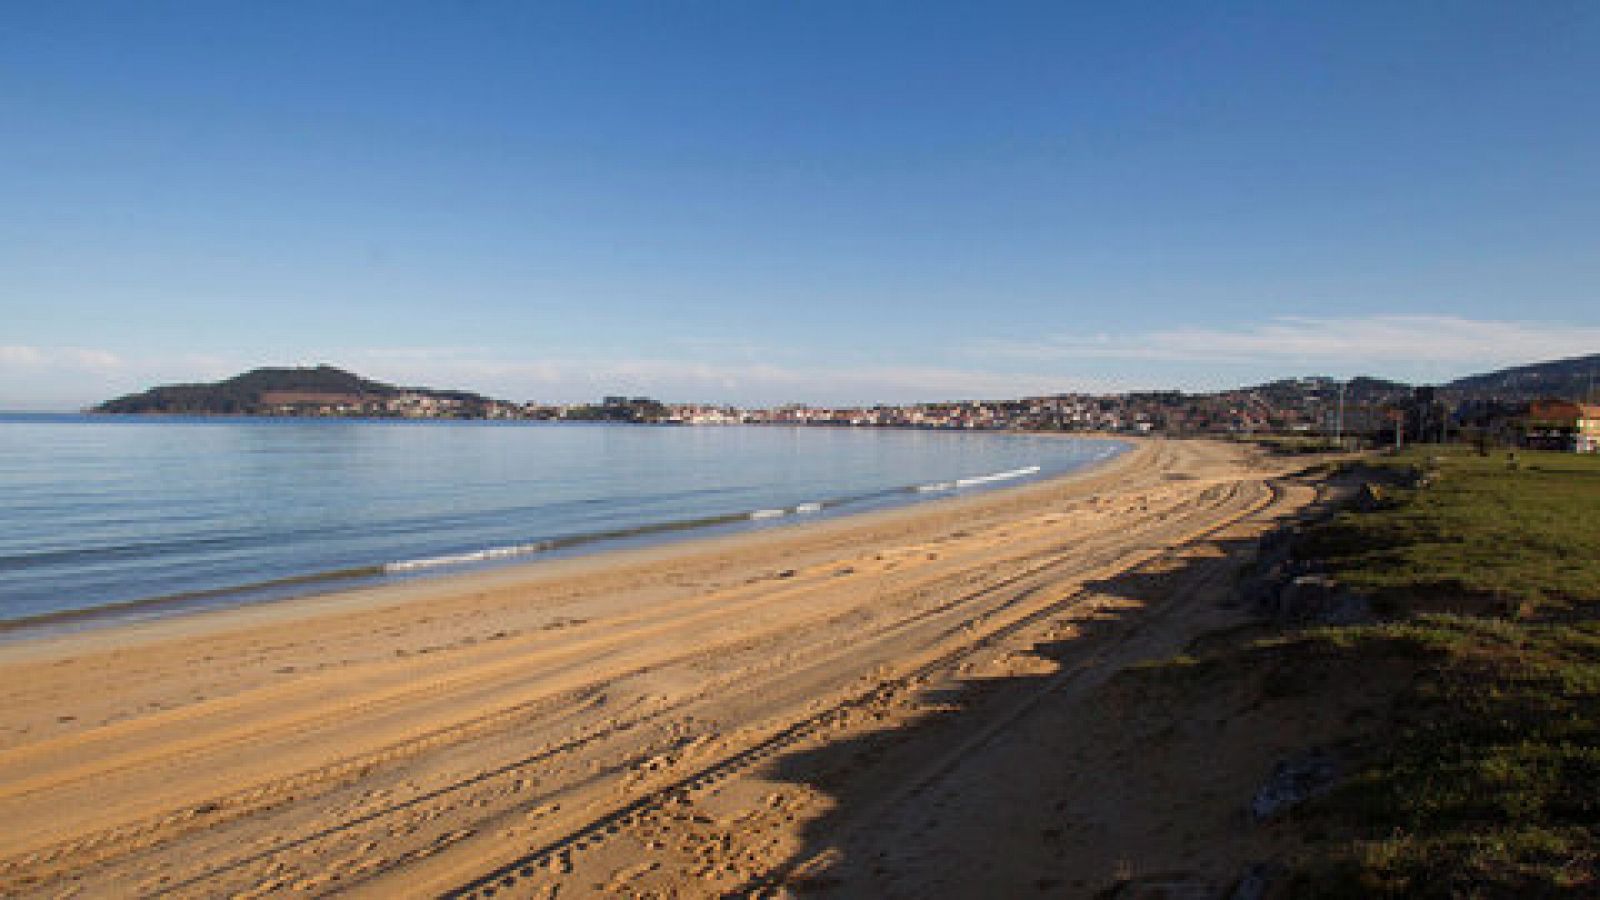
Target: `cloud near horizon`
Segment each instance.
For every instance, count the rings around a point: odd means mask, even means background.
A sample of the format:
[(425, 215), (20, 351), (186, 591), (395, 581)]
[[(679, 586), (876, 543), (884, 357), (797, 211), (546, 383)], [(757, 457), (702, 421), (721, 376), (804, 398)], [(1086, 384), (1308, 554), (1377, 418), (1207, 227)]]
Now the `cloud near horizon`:
[(76, 347), (48, 348), (20, 345), (0, 345), (0, 370), (27, 370), (90, 371), (107, 372), (116, 370), (124, 364), (120, 356), (109, 351)]
[(1377, 315), (1339, 318), (1283, 317), (1232, 328), (1182, 327), (1127, 334), (1057, 335), (1029, 341), (983, 341), (973, 346), (975, 356), (1042, 361), (1086, 359), (1233, 364), (1292, 363), (1334, 365), (1349, 369), (1352, 365), (1414, 365), (1420, 362), (1460, 367), (1464, 372), (1600, 353), (1600, 327), (1545, 323), (1481, 320), (1439, 315)]
[(807, 366), (744, 362), (699, 361), (663, 358), (517, 361), (470, 354), (432, 354), (427, 350), (411, 360), (392, 353), (366, 360), (359, 352), (342, 357), (382, 380), (416, 383), (421, 375), (441, 385), (450, 382), (505, 398), (561, 402), (594, 399), (607, 394), (647, 395), (674, 402), (719, 402), (771, 405), (796, 402), (823, 404), (899, 403), (953, 399), (996, 399), (1072, 389), (1110, 390), (1110, 383), (1084, 382), (1064, 386), (1064, 378), (1050, 374), (1000, 372), (933, 366)]
[[(745, 405), (802, 402), (821, 404), (897, 403), (951, 399), (995, 399), (1068, 390), (1113, 390), (1111, 383), (1066, 382), (1059, 376), (923, 366), (821, 367), (666, 359), (549, 359), (534, 361), (501, 358), (482, 348), (355, 348), (311, 354), (299, 359), (230, 359), (216, 356), (196, 356), (178, 360), (124, 357), (91, 349), (8, 346), (0, 349), (0, 409), (57, 409), (81, 407), (158, 384), (216, 379), (264, 365), (333, 365), (390, 383), (470, 390), (515, 401), (580, 402), (611, 394), (647, 395), (674, 402), (736, 403)], [(26, 381), (45, 384), (27, 391)]]
[[(170, 357), (138, 356), (85, 347), (0, 346), (0, 409), (63, 409), (80, 407), (162, 383), (212, 380), (264, 365), (309, 365), (325, 362), (388, 382), (470, 390), (515, 401), (578, 402), (610, 394), (648, 395), (669, 401), (769, 405), (794, 402), (841, 405), (1003, 398), (1074, 391), (1105, 392), (1173, 386), (1202, 390), (1303, 374), (1365, 374), (1429, 381), (1522, 364), (1600, 352), (1600, 327), (1414, 315), (1382, 315), (1344, 318), (1287, 317), (1230, 328), (1184, 326), (1141, 333), (1049, 336), (1030, 341), (981, 341), (968, 347), (969, 366), (894, 364), (844, 366), (808, 365), (791, 352), (782, 364), (754, 360), (773, 356), (734, 348), (699, 348), (672, 358), (578, 357), (516, 359), (484, 347), (395, 347), (335, 348), (287, 359), (276, 353), (257, 357), (187, 354)], [(1094, 373), (1093, 361), (1135, 363), (1142, 375)], [(1231, 377), (1217, 367), (1238, 367)]]

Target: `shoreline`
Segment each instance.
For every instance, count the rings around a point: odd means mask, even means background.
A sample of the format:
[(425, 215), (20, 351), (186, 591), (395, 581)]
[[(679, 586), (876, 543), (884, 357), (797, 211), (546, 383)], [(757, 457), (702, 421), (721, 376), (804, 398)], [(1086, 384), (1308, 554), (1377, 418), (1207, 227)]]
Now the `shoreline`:
[[(567, 895), (625, 895), (619, 877), (646, 893), (717, 894), (849, 844), (854, 813), (892, 806), (922, 771), (1000, 727), (983, 705), (950, 719), (950, 697), (1081, 672), (1102, 678), (1146, 652), (1180, 643), (1211, 612), (1171, 604), (1229, 578), (1238, 562), (1210, 545), (1232, 547), (1303, 502), (1306, 491), (1272, 486), (1296, 465), (1223, 443), (1149, 440), (1099, 467), (1039, 482), (783, 528), (578, 557), (50, 637), (0, 646), (0, 883), (17, 896), (53, 896), (63, 889), (181, 896), (258, 895), (286, 890), (446, 894), (509, 878), (518, 896), (555, 884)], [(870, 766), (844, 751), (876, 736), (901, 735), (907, 753)], [(1192, 546), (1196, 578), (1169, 574)], [(729, 847), (708, 870), (701, 848)], [(1025, 708), (1000, 692), (995, 709)]]
[(785, 510), (782, 516), (764, 516), (765, 509), (714, 516), (699, 520), (658, 522), (612, 532), (547, 539), (497, 559), (495, 547), (468, 554), (485, 556), (437, 566), (413, 566), (411, 561), (387, 562), (344, 569), (296, 574), (254, 583), (131, 599), (92, 607), (65, 609), (0, 620), (0, 660), (9, 645), (196, 616), (212, 616), (263, 605), (287, 604), (353, 592), (379, 591), (503, 571), (517, 578), (523, 569), (573, 560), (730, 539), (763, 532), (810, 528), (835, 522), (940, 504), (974, 500), (993, 493), (1036, 487), (1100, 471), (1134, 454), (1144, 437), (1062, 434), (1065, 438), (1121, 444), (1124, 448), (1108, 458), (1096, 460), (1065, 472), (1031, 478), (1021, 484), (979, 483), (926, 492), (920, 487), (895, 487), (863, 498), (825, 499), (813, 510)]

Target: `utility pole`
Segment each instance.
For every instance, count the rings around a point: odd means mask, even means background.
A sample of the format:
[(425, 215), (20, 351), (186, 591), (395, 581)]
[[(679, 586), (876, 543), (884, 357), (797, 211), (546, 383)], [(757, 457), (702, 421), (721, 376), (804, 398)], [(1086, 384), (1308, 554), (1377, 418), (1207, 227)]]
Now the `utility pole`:
[(1348, 382), (1341, 381), (1339, 385), (1336, 424), (1336, 445), (1340, 450), (1344, 449), (1342, 438), (1342, 432), (1344, 411), (1345, 395)]

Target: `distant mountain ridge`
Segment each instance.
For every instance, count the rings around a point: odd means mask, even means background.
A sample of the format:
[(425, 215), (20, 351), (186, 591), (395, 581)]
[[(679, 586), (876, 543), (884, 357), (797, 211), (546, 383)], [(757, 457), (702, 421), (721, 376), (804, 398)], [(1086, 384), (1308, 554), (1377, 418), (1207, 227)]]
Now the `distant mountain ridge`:
[(329, 365), (315, 367), (277, 368), (259, 368), (219, 382), (166, 385), (107, 401), (93, 408), (93, 412), (137, 414), (247, 415), (269, 413), (275, 395), (291, 402), (296, 395), (303, 397), (351, 398), (358, 404), (412, 395), (443, 400), (470, 407), (489, 404), (488, 398), (471, 392), (422, 388), (406, 388), (367, 379)]
[(1543, 396), (1556, 396), (1571, 399), (1590, 399), (1590, 391), (1600, 386), (1600, 353), (1513, 367), (1487, 373), (1460, 378), (1441, 386), (1441, 390), (1466, 394), (1487, 395), (1484, 399), (1527, 400)]
[[(1463, 377), (1438, 385), (1430, 385), (1441, 399), (1459, 403), (1522, 403), (1546, 397), (1580, 400), (1590, 399), (1591, 388), (1600, 392), (1600, 353), (1523, 365)], [(1378, 404), (1394, 402), (1423, 386), (1368, 376), (1358, 376), (1344, 381), (1324, 376), (1283, 379), (1252, 387), (1214, 392), (1220, 395), (1251, 393), (1265, 398), (1286, 401), (1312, 396), (1328, 397), (1343, 387), (1346, 402), (1356, 404)]]

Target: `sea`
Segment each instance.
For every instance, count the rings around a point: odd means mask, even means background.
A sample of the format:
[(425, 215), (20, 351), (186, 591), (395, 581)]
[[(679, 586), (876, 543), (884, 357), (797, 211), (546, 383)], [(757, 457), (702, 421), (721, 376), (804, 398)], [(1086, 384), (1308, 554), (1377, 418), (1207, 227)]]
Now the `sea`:
[(1012, 485), (1099, 463), (1127, 448), (1120, 442), (1013, 433), (776, 426), (658, 426), (536, 422), (150, 417), (0, 413), (0, 638), (125, 621), (715, 533), (768, 528)]

